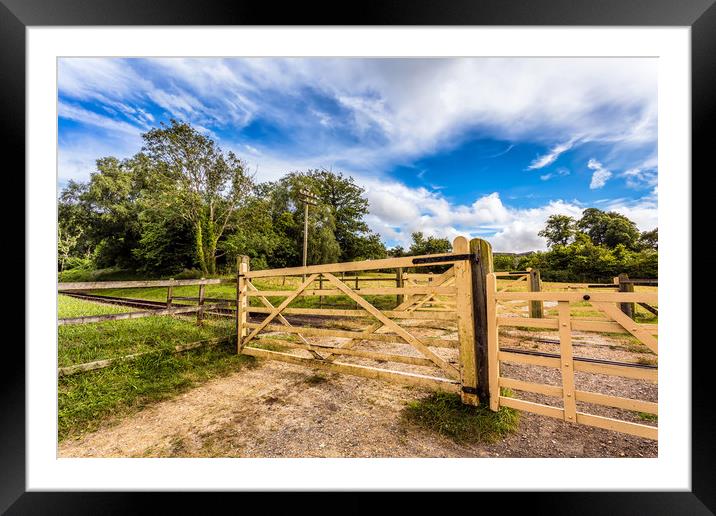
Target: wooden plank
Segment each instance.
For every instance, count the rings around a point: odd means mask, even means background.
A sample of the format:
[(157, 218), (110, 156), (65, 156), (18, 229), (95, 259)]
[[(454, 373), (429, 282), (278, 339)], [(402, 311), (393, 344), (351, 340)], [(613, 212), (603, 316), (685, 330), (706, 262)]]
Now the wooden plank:
[(436, 263), (413, 263), (413, 259), (426, 258), (437, 258), (441, 257), (450, 259), (455, 253), (437, 253), (439, 254), (382, 259), (315, 265), (304, 267), (294, 267), (288, 268), (251, 271), (247, 277), (254, 278), (280, 276), (295, 276), (306, 275), (314, 273), (333, 273), (397, 268), (399, 267), (410, 268), (428, 266), (434, 266)]
[(658, 403), (651, 402), (591, 392), (576, 390), (576, 400), (582, 402), (595, 404), (613, 407), (627, 410), (643, 412), (653, 414), (658, 414)]
[(261, 358), (272, 359), (309, 367), (370, 378), (390, 381), (407, 385), (454, 393), (460, 393), (459, 382), (448, 379), (412, 373), (400, 372), (373, 367), (335, 362), (321, 361), (280, 352), (270, 351), (246, 346), (241, 353)]
[(658, 353), (658, 341), (649, 333), (641, 328), (630, 318), (612, 304), (595, 302), (593, 305), (606, 314), (611, 317), (618, 323), (622, 325), (625, 329), (649, 348), (653, 353)]
[(515, 409), (552, 417), (559, 419), (564, 419), (564, 410), (560, 408), (532, 402), (524, 400), (501, 396), (500, 395), (499, 402), (500, 406), (510, 407)]
[[(365, 310), (345, 309), (325, 309), (303, 308), (286, 308), (282, 313), (288, 315), (312, 315), (359, 318), (361, 317), (366, 318), (371, 317)], [(457, 314), (453, 312), (434, 312), (420, 311), (414, 312), (391, 310), (383, 310), (382, 313), (390, 318), (399, 319), (430, 320), (434, 320), (457, 321)], [(272, 309), (265, 307), (248, 307), (247, 313), (270, 313)]]
[[(473, 317), (472, 278), (473, 271), (471, 261), (465, 260), (454, 264), (454, 279), (457, 292), (456, 296), (457, 304), (456, 311), (458, 318), (458, 329), (459, 355), (461, 379), (461, 384), (478, 391), (477, 362), (475, 344), (475, 323)], [(453, 249), (456, 254), (468, 254), (470, 249), (468, 240), (464, 237), (456, 237), (453, 242)], [(479, 405), (479, 399), (477, 394), (461, 392), (461, 398), (463, 403), (474, 405)]]
[(611, 418), (578, 412), (577, 415), (577, 422), (583, 424), (637, 436), (658, 441), (658, 428), (651, 426), (623, 421)]
[(305, 344), (277, 339), (263, 338), (258, 338), (253, 342), (260, 342), (265, 341), (293, 348), (319, 352), (329, 352), (333, 354), (352, 356), (380, 361), (403, 363), (411, 365), (431, 367), (435, 367), (435, 364), (427, 358), (393, 354), (367, 350), (349, 349), (341, 348), (337, 346), (331, 346), (316, 344)]
[(554, 301), (567, 301), (574, 302), (585, 301), (584, 296), (589, 296), (588, 301), (593, 302), (644, 302), (652, 304), (658, 304), (658, 294), (650, 292), (620, 293), (618, 292), (597, 292), (591, 291), (587, 293), (577, 292), (500, 292), (495, 294), (496, 299), (501, 300), (522, 300), (529, 301), (533, 300)]
[(419, 339), (408, 332), (396, 323), (384, 315), (377, 309), (363, 298), (354, 292), (339, 280), (332, 273), (324, 273), (328, 280), (340, 290), (353, 299), (362, 307), (377, 319), (385, 326), (393, 331), (431, 360), (451, 377), (455, 378), (459, 378), (460, 374), (458, 370), (433, 352), (423, 343)]
[[(448, 295), (455, 295), (456, 291), (454, 287), (445, 286), (441, 287), (421, 286), (423, 287), (405, 287), (401, 288), (391, 287), (381, 287), (360, 289), (361, 295), (385, 295), (408, 294), (412, 295), (419, 294)], [(306, 289), (299, 294), (302, 296), (336, 296), (344, 293), (339, 289)], [(295, 291), (291, 290), (258, 290), (260, 291), (249, 292), (248, 295), (253, 297), (260, 296), (283, 297), (292, 295)], [(351, 292), (355, 291), (351, 289)]]
[(658, 370), (651, 368), (630, 367), (607, 364), (602, 364), (589, 362), (575, 361), (574, 365), (574, 369), (578, 371), (596, 374), (602, 374), (650, 381), (656, 383), (658, 379)]
[[(305, 281), (290, 295), (270, 314), (265, 318), (253, 332), (246, 337), (244, 344), (252, 339), (260, 332), (262, 328), (269, 324), (276, 316), (280, 315), (281, 311), (301, 293), (315, 278), (318, 274), (313, 274)], [(246, 277), (248, 280), (248, 272)], [(247, 294), (251, 294), (251, 292), (247, 292)]]
[(524, 381), (511, 378), (499, 377), (499, 387), (501, 387), (535, 393), (562, 398), (563, 396), (563, 391), (562, 387), (550, 385)]
[[(132, 319), (136, 319), (153, 316), (161, 316), (197, 312), (198, 306), (182, 306), (166, 309), (153, 310), (113, 314), (58, 319), (58, 326), (79, 324), (98, 323), (111, 321)], [(212, 308), (218, 307), (220, 305), (206, 305)]]
[(537, 356), (533, 355), (527, 355), (502, 351), (498, 351), (498, 361), (505, 362), (533, 365), (547, 367), (560, 368), (560, 362), (559, 358)]
[(576, 422), (576, 408), (575, 391), (574, 366), (570, 318), (570, 307), (568, 301), (562, 301), (558, 302), (560, 353), (564, 415), (566, 421), (572, 422)]
[(180, 286), (207, 285), (212, 285), (224, 283), (233, 283), (233, 280), (211, 279), (198, 279), (176, 280), (152, 280), (130, 281), (113, 281), (91, 282), (74, 282), (58, 283), (57, 287), (58, 291), (67, 290), (96, 290), (126, 288), (142, 288)]

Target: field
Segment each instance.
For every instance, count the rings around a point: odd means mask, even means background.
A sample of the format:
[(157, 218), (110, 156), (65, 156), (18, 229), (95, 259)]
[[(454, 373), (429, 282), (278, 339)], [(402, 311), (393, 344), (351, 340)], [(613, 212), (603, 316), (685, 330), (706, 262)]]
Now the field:
[[(60, 456), (256, 456), (338, 457), (413, 456), (586, 456), (657, 456), (657, 443), (648, 440), (522, 412), (497, 439), (460, 427), (462, 419), (451, 412), (449, 399), (437, 398), (427, 390), (333, 373), (319, 373), (303, 367), (237, 356), (233, 345), (204, 348), (173, 354), (174, 345), (231, 334), (232, 320), (210, 316), (203, 327), (198, 327), (194, 317), (158, 317), (98, 324), (60, 327), (59, 366), (152, 351), (143, 357), (101, 370), (60, 378)], [(630, 335), (574, 332), (575, 352), (581, 356), (652, 364), (657, 358)], [(596, 389), (656, 401), (656, 386), (647, 382), (595, 375), (580, 375), (579, 380)], [(558, 353), (554, 332), (529, 328), (503, 328), (500, 339), (510, 347)], [(123, 307), (87, 302), (61, 296), (60, 318), (129, 310)], [(167, 288), (100, 290), (94, 294), (160, 301), (166, 301)], [(537, 375), (543, 383), (559, 383), (559, 374), (536, 367), (512, 366), (512, 376), (528, 379)], [(426, 338), (453, 338), (456, 330), (454, 322), (438, 325), (424, 325), (414, 331)], [(602, 407), (600, 413), (653, 424), (656, 416)], [(235, 299), (234, 285), (207, 285), (207, 298)], [(255, 280), (259, 289), (289, 288), (300, 283), (300, 278), (288, 278), (283, 286), (281, 280)], [(366, 319), (332, 318), (328, 327), (354, 329), (366, 325)], [(572, 303), (572, 314), (596, 319), (604, 316), (584, 302)], [(274, 334), (265, 346), (281, 350), (295, 339), (284, 334)], [(354, 302), (337, 296), (323, 298), (322, 306), (354, 308)], [(375, 296), (371, 301), (385, 310), (395, 306), (395, 296)], [(173, 296), (197, 296), (198, 287), (174, 287)], [(299, 298), (291, 307), (318, 307), (317, 297)], [(386, 281), (371, 282), (369, 286), (395, 286), (394, 275), (373, 275)], [(637, 321), (655, 323), (655, 316), (637, 306)], [(569, 284), (543, 283), (543, 291), (568, 290)], [(506, 313), (516, 315), (527, 310), (526, 304), (515, 304)], [(556, 310), (545, 301), (545, 316), (552, 316)], [(399, 370), (418, 371), (420, 367), (400, 364)], [(347, 357), (345, 363), (365, 363), (360, 357)], [(385, 350), (387, 345), (373, 342), (370, 349)], [(498, 289), (508, 286), (509, 280), (499, 280)], [(312, 341), (330, 342), (330, 338), (308, 338)], [(508, 290), (525, 290), (524, 282)], [(546, 402), (538, 394), (534, 401)]]

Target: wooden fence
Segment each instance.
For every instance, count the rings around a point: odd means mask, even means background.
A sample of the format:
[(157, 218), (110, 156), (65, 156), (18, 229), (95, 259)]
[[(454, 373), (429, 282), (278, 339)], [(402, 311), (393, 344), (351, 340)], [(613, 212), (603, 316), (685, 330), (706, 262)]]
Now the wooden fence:
[[(213, 304), (206, 304), (205, 286), (225, 283), (235, 284), (235, 280), (206, 279), (174, 280), (82, 282), (58, 283), (58, 293), (72, 295), (88, 291), (130, 288), (146, 288), (167, 287), (167, 297), (165, 306), (158, 306), (150, 301), (108, 297), (104, 302), (111, 304), (125, 304), (153, 309), (121, 313), (58, 319), (58, 326), (67, 325), (100, 323), (156, 316), (197, 314), (197, 324), (203, 324), (206, 311), (224, 307), (230, 300), (215, 299)], [(156, 350), (59, 368), (58, 373), (60, 377), (105, 368), (121, 362), (133, 360), (162, 350)], [(229, 341), (228, 336), (176, 345), (171, 351), (175, 354), (202, 347), (219, 345)], [(173, 288), (178, 286), (198, 286), (198, 297), (173, 297)], [(174, 304), (175, 300), (196, 301), (196, 305)], [(103, 301), (102, 296), (92, 296), (93, 301)]]
[[(489, 274), (487, 278), (489, 398), (492, 411), (504, 406), (579, 423), (599, 427), (657, 440), (657, 427), (588, 413), (578, 409), (577, 403), (593, 404), (656, 415), (658, 411), (658, 403), (581, 390), (575, 386), (575, 372), (623, 377), (657, 383), (658, 370), (655, 365), (621, 362), (591, 358), (575, 357), (573, 353), (572, 332), (577, 330), (591, 332), (616, 332), (630, 334), (647, 347), (651, 353), (658, 356), (657, 324), (639, 324), (622, 312), (619, 306), (623, 303), (640, 303), (657, 304), (657, 294), (648, 292), (506, 292), (497, 290), (496, 274)], [(513, 349), (500, 346), (499, 327), (521, 327), (554, 330), (559, 334), (559, 353), (544, 353), (519, 348)], [(497, 315), (498, 304), (514, 300), (557, 302), (558, 316), (553, 318), (509, 317)], [(560, 369), (561, 385), (523, 381), (502, 375), (500, 365), (505, 362)], [(504, 396), (500, 391), (504, 388), (561, 399), (561, 406)], [(605, 315), (601, 320), (573, 317), (569, 303), (586, 302)]]
[[(455, 240), (452, 253), (320, 265), (280, 269), (250, 271), (247, 258), (240, 259), (237, 292), (237, 321), (238, 351), (244, 354), (310, 366), (316, 368), (459, 393), (466, 403), (478, 404), (478, 370), (473, 307), (472, 280), (477, 254), (471, 251), (467, 239), (460, 237)], [(417, 335), (414, 329), (402, 324), (411, 320), (456, 321), (458, 338), (428, 338)], [(353, 272), (394, 269), (403, 286), (358, 286), (340, 275)], [(366, 325), (357, 330), (335, 329), (308, 325), (294, 326), (285, 316), (351, 317), (355, 321), (362, 320)], [(355, 304), (356, 309), (309, 308), (291, 306), (297, 299), (314, 296), (342, 296)], [(300, 276), (306, 278), (296, 289), (260, 290), (254, 284), (256, 279), (281, 277)], [(399, 364), (429, 368), (428, 374), (346, 362), (344, 357), (353, 357), (381, 363)], [(427, 275), (404, 273), (402, 269), (432, 266), (437, 264), (450, 265), (449, 269), (441, 274)], [(366, 296), (396, 296), (396, 305), (391, 309), (378, 309)], [(402, 345), (401, 350), (387, 352), (364, 347), (374, 343)], [(280, 340), (267, 336), (267, 332), (277, 332), (295, 336), (295, 340)], [(326, 344), (308, 340), (313, 337), (340, 339), (338, 344)], [(266, 343), (290, 348), (291, 353), (266, 349)], [(260, 323), (248, 322), (247, 314), (266, 315)], [(446, 348), (457, 352), (453, 358), (446, 357)], [(250, 299), (256, 299), (263, 306), (252, 306)], [(276, 306), (269, 298), (283, 298)]]

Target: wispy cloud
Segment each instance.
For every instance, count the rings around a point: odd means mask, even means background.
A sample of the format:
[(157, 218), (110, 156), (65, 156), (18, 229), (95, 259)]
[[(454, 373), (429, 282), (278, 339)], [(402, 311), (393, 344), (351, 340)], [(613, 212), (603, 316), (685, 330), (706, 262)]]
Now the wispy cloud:
[(553, 172), (548, 173), (540, 176), (541, 181), (547, 181), (553, 178), (557, 177), (570, 175), (570, 170), (564, 167), (559, 167)]
[(527, 168), (529, 170), (539, 169), (549, 165), (555, 162), (561, 154), (569, 150), (574, 146), (576, 139), (573, 139), (566, 142), (553, 146), (549, 151), (549, 152), (533, 160)]
[(588, 168), (594, 171), (592, 175), (591, 181), (589, 187), (591, 189), (598, 189), (603, 187), (606, 183), (608, 179), (612, 176), (612, 172), (603, 167), (603, 165), (598, 161), (594, 159), (590, 159), (587, 165)]

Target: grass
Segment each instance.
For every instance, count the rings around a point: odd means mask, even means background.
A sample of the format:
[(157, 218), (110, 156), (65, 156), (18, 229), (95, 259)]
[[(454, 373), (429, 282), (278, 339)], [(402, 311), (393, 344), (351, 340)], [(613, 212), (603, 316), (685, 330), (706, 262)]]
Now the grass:
[(658, 422), (658, 415), (652, 414), (651, 413), (637, 412), (637, 417), (642, 420), (644, 421), (651, 422)]
[[(156, 316), (139, 319), (112, 321), (101, 323), (58, 326), (58, 366), (62, 367), (137, 353), (161, 350), (172, 350), (176, 345), (229, 335), (233, 332), (233, 322), (229, 319), (214, 319), (208, 318), (203, 326), (197, 326), (194, 319), (165, 316)], [(131, 311), (136, 309), (106, 305), (59, 295), (58, 300), (58, 312), (60, 317), (71, 317)]]
[(101, 370), (60, 378), (58, 385), (58, 441), (98, 429), (102, 424), (116, 421), (140, 410), (149, 404), (172, 397), (212, 378), (225, 375), (256, 363), (252, 356), (237, 355), (229, 345), (220, 347), (202, 348), (179, 354), (161, 353), (143, 356), (134, 361), (122, 363)]
[(420, 427), (440, 434), (459, 442), (471, 443), (494, 442), (517, 430), (519, 422), (519, 413), (514, 409), (503, 407), (497, 412), (493, 412), (486, 406), (482, 404), (476, 407), (463, 404), (457, 394), (435, 393), (425, 398), (410, 402), (402, 414), (404, 421), (414, 424)]
[(86, 316), (91, 316), (111, 314), (124, 313), (139, 310), (128, 307), (90, 302), (64, 295), (58, 295), (58, 318), (72, 318)]

